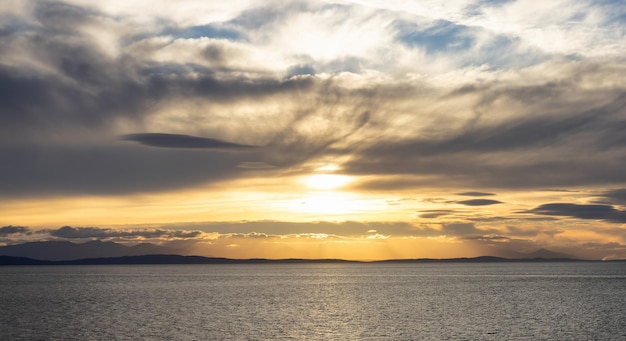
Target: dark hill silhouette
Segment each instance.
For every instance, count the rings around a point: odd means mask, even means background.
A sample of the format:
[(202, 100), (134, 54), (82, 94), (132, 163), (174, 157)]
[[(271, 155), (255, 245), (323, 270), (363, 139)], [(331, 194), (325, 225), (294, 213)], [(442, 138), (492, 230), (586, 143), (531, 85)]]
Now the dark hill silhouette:
[(544, 248), (542, 248), (538, 250), (531, 253), (525, 254), (524, 253), (523, 258), (542, 258), (549, 259), (570, 258), (576, 258), (572, 256), (564, 253), (555, 252)]
[(24, 257), (42, 260), (72, 260), (90, 258), (119, 257), (152, 254), (179, 254), (179, 250), (169, 248), (147, 243), (138, 244), (133, 246), (126, 246), (118, 243), (110, 242), (105, 242), (96, 240), (83, 243), (75, 243), (67, 241), (54, 241), (32, 242), (21, 244), (5, 246), (0, 247), (0, 255), (19, 257)]
[(497, 255), (504, 258), (519, 259), (530, 259), (534, 258), (555, 259), (563, 259), (565, 258), (574, 259), (578, 258), (565, 253), (556, 252), (543, 248), (541, 248), (535, 251), (527, 253), (518, 252), (509, 250), (501, 250)]
[(240, 259), (216, 258), (197, 256), (167, 255), (158, 254), (154, 255), (127, 256), (119, 257), (91, 258), (73, 260), (49, 261), (39, 260), (21, 257), (0, 256), (0, 265), (125, 265), (142, 264), (146, 265), (155, 264), (256, 264), (279, 263), (358, 263), (358, 261), (353, 261), (334, 259), (283, 259), (273, 260), (260, 258), (250, 259)]
[(49, 261), (38, 260), (29, 258), (21, 257), (4, 256), (0, 256), (0, 265), (49, 265), (53, 263)]

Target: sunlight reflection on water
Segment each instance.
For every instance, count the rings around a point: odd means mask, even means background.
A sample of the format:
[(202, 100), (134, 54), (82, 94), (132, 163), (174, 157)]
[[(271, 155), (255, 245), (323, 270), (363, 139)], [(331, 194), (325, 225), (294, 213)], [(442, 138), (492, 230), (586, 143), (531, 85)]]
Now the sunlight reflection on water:
[(222, 340), (226, 339), (247, 340), (293, 339), (322, 340), (404, 340), (479, 339), (484, 340), (589, 339), (618, 340), (626, 338), (626, 269), (622, 263), (523, 263), (515, 264), (350, 264), (204, 265), (2, 267), (0, 302), (2, 302), (0, 340), (25, 339), (84, 339)]

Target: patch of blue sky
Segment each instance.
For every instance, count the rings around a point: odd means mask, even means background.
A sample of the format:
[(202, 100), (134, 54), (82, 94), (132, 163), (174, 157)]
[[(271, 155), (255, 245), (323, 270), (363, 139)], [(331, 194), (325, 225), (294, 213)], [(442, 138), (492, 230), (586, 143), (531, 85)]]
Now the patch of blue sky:
[(471, 49), (475, 41), (475, 29), (464, 25), (458, 25), (452, 22), (444, 20), (439, 20), (430, 25), (422, 27), (416, 24), (407, 22), (397, 22), (395, 25), (399, 32), (396, 38), (401, 43), (411, 47), (418, 47), (424, 49), (427, 53), (434, 54), (442, 52), (455, 52)]
[(184, 28), (170, 28), (165, 30), (160, 34), (165, 35), (170, 35), (179, 38), (196, 39), (206, 37), (206, 38), (225, 39), (232, 41), (243, 40), (245, 36), (236, 30), (211, 24), (206, 24), (208, 25), (195, 26)]
[(621, 10), (623, 12), (626, 6), (624, 2), (624, 0), (590, 0), (590, 5), (595, 6), (606, 6), (614, 8), (617, 10)]
[(287, 78), (294, 76), (303, 75), (315, 75), (316, 71), (313, 65), (307, 64), (302, 64), (298, 65), (294, 65), (288, 69), (288, 74)]
[(480, 0), (468, 5), (464, 10), (464, 14), (470, 16), (477, 16), (482, 14), (482, 9), (488, 7), (500, 7), (505, 5), (517, 1), (515, 0)]
[(364, 65), (368, 64), (368, 61), (362, 58), (357, 57), (353, 56), (346, 56), (337, 58), (319, 66), (322, 72), (335, 73), (346, 72), (353, 73), (357, 74), (362, 72)]
[(335, 74), (344, 73), (349, 73), (358, 74), (362, 72), (369, 66), (377, 67), (373, 61), (353, 56), (345, 56), (322, 62), (318, 61), (314, 63), (293, 65), (287, 71), (287, 78), (300, 75), (313, 75), (321, 73)]
[[(522, 68), (537, 64), (547, 60), (551, 57), (538, 49), (522, 46), (519, 38), (502, 35), (494, 35), (489, 39), (485, 39), (485, 33), (481, 28), (458, 25), (449, 21), (439, 20), (430, 25), (420, 26), (414, 23), (400, 22), (395, 24), (398, 32), (396, 37), (397, 41), (410, 47), (424, 50), (427, 54), (436, 55), (448, 55), (461, 61), (459, 66), (463, 67), (478, 66), (487, 66), (491, 69), (503, 69)], [(480, 42), (476, 37), (482, 35)]]
[(171, 22), (160, 21), (161, 29), (155, 32), (149, 32), (138, 34), (128, 37), (123, 37), (122, 40), (123, 44), (131, 44), (138, 41), (154, 37), (170, 36), (172, 41), (178, 39), (198, 39), (204, 37), (218, 39), (224, 39), (234, 41), (241, 41), (246, 39), (245, 35), (234, 29), (215, 24), (211, 24), (187, 27), (181, 27), (173, 26)]
[(258, 30), (267, 25), (271, 25), (276, 23), (283, 22), (288, 19), (290, 15), (297, 13), (304, 13), (310, 10), (309, 5), (304, 2), (286, 2), (282, 5), (274, 5), (266, 6), (245, 11), (235, 18), (229, 21), (225, 22), (225, 24), (230, 25), (248, 30)]
[(480, 0), (476, 2), (477, 5), (481, 6), (498, 7), (507, 4), (512, 3), (518, 1), (516, 0)]
[(192, 63), (186, 63), (182, 64), (174, 63), (148, 63), (142, 70), (142, 74), (149, 76), (171, 76), (175, 75), (180, 76), (189, 75), (187, 74), (195, 73), (207, 75), (215, 73), (214, 71), (204, 66)]
[(626, 1), (622, 0), (591, 0), (587, 3), (587, 7), (582, 11), (575, 14), (569, 19), (573, 21), (583, 21), (591, 11), (590, 9), (600, 10), (605, 20), (602, 24), (605, 25), (622, 25), (626, 24)]
[(468, 55), (464, 56), (462, 66), (465, 67), (480, 65), (487, 66), (491, 69), (515, 69), (527, 67), (541, 63), (551, 58), (551, 56), (535, 48), (522, 48), (518, 38), (503, 36), (497, 36), (478, 47)]
[(626, 24), (626, 1), (622, 0), (595, 0), (591, 2), (591, 6), (596, 6), (602, 8), (607, 20), (604, 24), (616, 26), (614, 25), (625, 26)]

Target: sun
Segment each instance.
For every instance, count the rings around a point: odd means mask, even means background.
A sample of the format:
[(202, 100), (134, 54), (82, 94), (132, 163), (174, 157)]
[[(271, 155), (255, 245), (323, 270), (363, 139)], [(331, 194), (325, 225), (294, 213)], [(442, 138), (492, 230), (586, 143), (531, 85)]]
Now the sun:
[(332, 190), (344, 186), (353, 180), (350, 176), (333, 174), (315, 174), (306, 177), (302, 180), (307, 186), (314, 189), (323, 190)]
[[(297, 211), (321, 214), (345, 214), (357, 210), (358, 206), (355, 200), (355, 194), (344, 192), (338, 189), (353, 181), (353, 177), (345, 175), (324, 172), (308, 175), (303, 177), (299, 180), (309, 189), (304, 198), (300, 198), (294, 208)], [(337, 169), (326, 166), (315, 170), (320, 171), (333, 171)]]
[(304, 198), (300, 201), (298, 210), (311, 213), (324, 214), (330, 214), (334, 215), (351, 213), (359, 209), (358, 203), (352, 195), (342, 193), (328, 192), (326, 193), (320, 193), (311, 195)]

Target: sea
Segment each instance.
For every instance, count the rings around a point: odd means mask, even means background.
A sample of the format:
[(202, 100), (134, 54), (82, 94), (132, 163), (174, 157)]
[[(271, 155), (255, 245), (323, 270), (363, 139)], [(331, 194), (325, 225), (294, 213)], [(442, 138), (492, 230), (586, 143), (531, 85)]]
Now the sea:
[(0, 266), (0, 340), (626, 340), (626, 262), (522, 262), (518, 263), (377, 263), (188, 265)]

